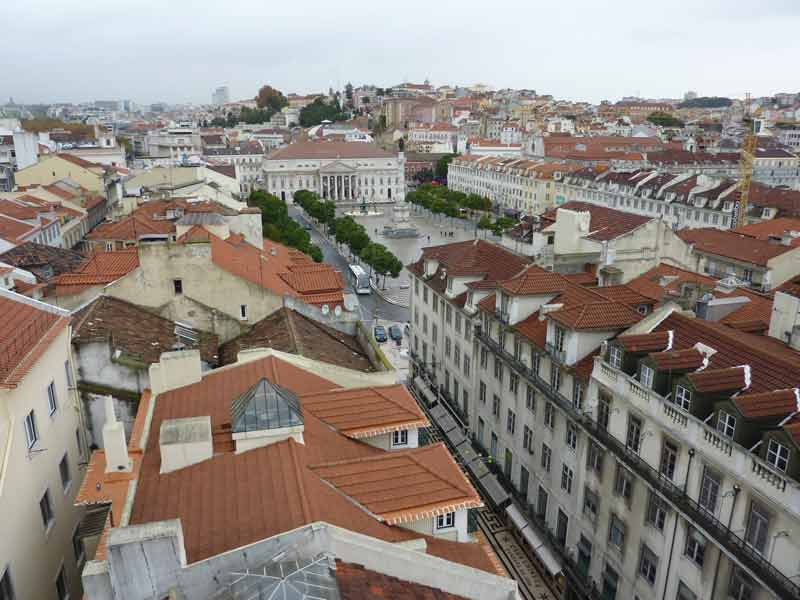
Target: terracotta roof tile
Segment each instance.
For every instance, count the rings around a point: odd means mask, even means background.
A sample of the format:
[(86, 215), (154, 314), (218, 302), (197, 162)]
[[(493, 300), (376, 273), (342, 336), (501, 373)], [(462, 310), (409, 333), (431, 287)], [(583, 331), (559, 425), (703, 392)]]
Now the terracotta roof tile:
[(749, 418), (784, 416), (800, 411), (800, 395), (797, 388), (778, 390), (768, 392), (737, 395), (733, 400), (737, 407), (743, 415)]
[(401, 524), (457, 510), (480, 507), (483, 503), (442, 442), (405, 451), (394, 451), (370, 457), (322, 464), (308, 467), (319, 477), (382, 521), (391, 524)]
[(738, 367), (738, 366), (719, 369), (708, 369), (694, 373), (690, 373), (688, 377), (696, 390), (703, 393), (728, 391), (744, 389), (748, 385), (746, 373), (750, 367)]
[(677, 370), (693, 371), (699, 368), (703, 365), (704, 355), (693, 347), (687, 349), (653, 353), (649, 355), (655, 364), (658, 370), (668, 371)]
[(49, 246), (33, 242), (24, 242), (0, 255), (0, 262), (7, 263), (26, 270), (36, 275), (37, 279), (46, 281), (65, 272), (70, 272), (79, 267), (86, 259), (84, 255), (77, 251)]
[(44, 309), (16, 294), (3, 291), (0, 295), (0, 388), (13, 388), (17, 386), (59, 333), (69, 325), (69, 318)]
[(345, 435), (356, 439), (405, 429), (425, 427), (431, 425), (405, 386), (397, 384), (389, 386), (354, 389), (337, 389), (301, 395), (300, 399), (304, 409), (310, 412)]
[(102, 252), (91, 255), (75, 272), (61, 274), (55, 281), (55, 296), (61, 296), (70, 295), (81, 291), (87, 287), (108, 284), (122, 277), (139, 266), (138, 252), (136, 248), (110, 252)]
[(542, 217), (555, 221), (558, 210), (568, 210), (580, 212), (590, 212), (589, 232), (584, 238), (594, 241), (604, 241), (611, 240), (626, 234), (654, 219), (653, 218), (616, 210), (601, 206), (578, 201), (570, 201), (546, 212)]
[(109, 296), (100, 296), (73, 316), (73, 344), (79, 345), (101, 341), (108, 344), (112, 350), (121, 350), (131, 357), (146, 363), (158, 363), (161, 353), (174, 350), (178, 342), (184, 347), (198, 347), (203, 361), (216, 366), (219, 341), (217, 335), (199, 331), (195, 332), (199, 341), (197, 345), (185, 340), (179, 340), (175, 332), (175, 323), (134, 304)]
[(615, 302), (609, 301), (605, 302), (593, 302), (548, 313), (549, 317), (569, 328), (578, 330), (593, 329), (618, 329), (625, 328), (638, 322), (643, 318), (641, 314), (625, 305)]
[(669, 332), (654, 332), (645, 334), (629, 335), (624, 335), (617, 338), (617, 342), (627, 351), (637, 353), (647, 352), (650, 353), (663, 351), (668, 348), (671, 340), (671, 336)]
[(335, 574), (338, 586), (340, 600), (464, 600), (463, 597), (452, 594), (424, 585), (407, 581), (367, 569), (361, 565), (343, 562), (337, 559)]
[(695, 251), (730, 258), (757, 265), (766, 266), (769, 260), (794, 249), (794, 246), (788, 246), (729, 231), (710, 228), (703, 228), (699, 229), (685, 229), (678, 232), (679, 237), (686, 242), (694, 245)]
[(0, 214), (0, 238), (3, 238), (13, 243), (34, 231), (38, 227)]

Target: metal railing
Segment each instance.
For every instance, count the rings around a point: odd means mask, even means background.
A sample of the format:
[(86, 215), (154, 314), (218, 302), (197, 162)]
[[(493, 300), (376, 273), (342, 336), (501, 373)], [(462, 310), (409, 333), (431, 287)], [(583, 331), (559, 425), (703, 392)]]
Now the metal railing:
[(476, 331), (477, 338), (496, 354), (500, 355), (509, 364), (570, 416), (588, 434), (613, 453), (618, 460), (644, 480), (652, 489), (666, 500), (689, 521), (702, 531), (781, 599), (800, 599), (800, 587), (775, 567), (762, 555), (720, 521), (710, 514), (680, 488), (626, 446), (624, 442), (615, 437), (575, 406), (563, 395), (551, 387), (549, 383), (534, 373), (524, 364), (500, 348), (499, 344), (481, 332)]

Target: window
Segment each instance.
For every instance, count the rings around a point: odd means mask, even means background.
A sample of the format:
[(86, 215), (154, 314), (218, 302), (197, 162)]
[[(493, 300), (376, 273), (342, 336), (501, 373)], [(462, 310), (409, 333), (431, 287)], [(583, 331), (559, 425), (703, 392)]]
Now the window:
[(697, 600), (697, 596), (691, 590), (688, 586), (681, 581), (679, 581), (678, 589), (676, 597), (676, 600)]
[(604, 431), (608, 429), (611, 411), (611, 398), (603, 392), (600, 392), (598, 402), (597, 422), (599, 427), (601, 427)]
[(461, 314), (458, 311), (455, 316), (455, 329), (456, 333), (460, 333), (461, 331), (462, 318)]
[(675, 472), (678, 454), (679, 451), (677, 445), (670, 441), (664, 440), (662, 447), (660, 469), (661, 475), (671, 480), (674, 476)]
[(65, 371), (67, 383), (69, 388), (74, 388), (74, 383), (73, 376), (69, 361), (67, 360), (64, 364)]
[(514, 394), (516, 394), (518, 389), (519, 381), (519, 376), (515, 373), (511, 372), (509, 379), (509, 391)]
[(497, 459), (497, 453), (498, 439), (496, 434), (493, 432), (491, 433), (490, 448), (490, 453), (491, 457), (495, 460)]
[(631, 473), (620, 464), (618, 464), (616, 473), (614, 489), (615, 494), (622, 497), (630, 504), (633, 493), (634, 482), (632, 473)]
[(713, 471), (706, 466), (703, 471), (701, 482), (701, 487), (698, 500), (700, 506), (712, 514), (716, 512), (717, 505), (721, 483), (720, 477)]
[(478, 419), (478, 423), (477, 438), (480, 444), (483, 445), (483, 436), (484, 432), (485, 424), (483, 419), (479, 417)]
[(481, 348), (480, 355), (480, 365), (483, 370), (487, 370), (488, 360), (488, 356), (487, 349), (485, 348)]
[(700, 567), (703, 567), (706, 542), (705, 538), (697, 530), (692, 527), (690, 527), (687, 533), (686, 543), (684, 553), (688, 557)]
[(556, 351), (561, 352), (564, 350), (564, 344), (565, 334), (564, 329), (558, 326), (555, 326), (554, 339), (554, 347)]
[(549, 473), (551, 468), (551, 450), (546, 444), (542, 444), (542, 450), (541, 465), (544, 471)]
[(423, 333), (427, 335), (428, 329), (428, 318), (426, 314), (423, 314)]
[(0, 577), (0, 600), (15, 600), (15, 596), (11, 581), (10, 568), (7, 568)]
[(668, 512), (668, 508), (666, 504), (655, 492), (651, 491), (649, 496), (647, 508), (645, 516), (645, 524), (651, 526), (660, 531), (663, 532)]
[(561, 489), (566, 491), (569, 495), (571, 493), (573, 480), (574, 476), (573, 470), (565, 464), (562, 466), (561, 485)]
[(629, 416), (626, 440), (626, 446), (634, 452), (638, 453), (640, 449), (642, 430), (642, 421), (638, 418), (633, 416)]
[(425, 287), (423, 289), (423, 301), (426, 305), (428, 302), (428, 289), (429, 288)]
[(529, 478), (529, 472), (524, 466), (520, 466), (520, 479), (518, 489), (524, 499), (527, 499), (528, 492)]
[(610, 346), (609, 350), (608, 359), (611, 366), (618, 369), (621, 368), (622, 362), (622, 351), (619, 347), (615, 346)]
[(448, 513), (437, 515), (436, 520), (436, 529), (439, 530), (444, 529), (448, 529), (454, 527), (455, 523), (455, 512), (448, 512)]
[(392, 432), (392, 446), (404, 446), (408, 445), (408, 430), (400, 430)]
[(573, 379), (573, 391), (572, 402), (573, 406), (579, 410), (582, 410), (583, 406), (583, 384), (579, 381), (577, 379)]
[(34, 411), (32, 409), (25, 418), (24, 425), (27, 443), (27, 446), (29, 450), (35, 445), (39, 438), (38, 435), (38, 430), (36, 424)]
[(730, 438), (734, 437), (736, 422), (736, 418), (727, 412), (720, 410), (718, 414), (717, 425), (717, 430), (723, 435)]
[(560, 367), (555, 363), (551, 363), (551, 372), (550, 383), (552, 388), (556, 391), (560, 390), (561, 384), (561, 372)]
[(601, 476), (603, 463), (603, 452), (600, 446), (593, 442), (590, 442), (587, 457), (587, 468), (595, 472), (595, 473), (599, 478)]
[(444, 340), (445, 352), (445, 356), (449, 358), (451, 355), (451, 341), (449, 337), (445, 336)]
[(532, 445), (533, 439), (533, 431), (526, 424), (523, 428), (523, 446), (529, 453), (533, 453), (533, 449)]
[(497, 395), (493, 395), (492, 412), (493, 416), (497, 419), (499, 419), (500, 411), (500, 399)]
[(47, 386), (48, 406), (49, 415), (53, 415), (56, 411), (58, 407), (55, 385), (52, 380)]
[(532, 350), (531, 355), (531, 369), (534, 375), (538, 375), (539, 373), (540, 359), (540, 355)]
[(69, 598), (69, 594), (63, 564), (62, 564), (59, 570), (56, 580), (56, 587), (58, 600), (66, 600)]
[(432, 336), (432, 342), (435, 346), (438, 340), (438, 327), (436, 323), (432, 323), (432, 327), (431, 329), (432, 333), (431, 338)]
[(479, 400), (481, 404), (485, 404), (486, 400), (486, 385), (483, 381), (479, 381)]
[(39, 502), (41, 517), (46, 530), (50, 528), (54, 520), (54, 514), (50, 497), (49, 490), (46, 490)]
[(652, 389), (654, 376), (654, 372), (652, 368), (646, 365), (642, 365), (640, 369), (640, 382), (644, 387), (648, 389)]
[(566, 428), (566, 432), (565, 439), (566, 444), (573, 452), (576, 448), (577, 444), (578, 433), (576, 425), (568, 421)]
[(769, 524), (769, 516), (765, 509), (758, 504), (753, 502), (750, 507), (750, 512), (747, 521), (747, 526), (745, 536), (745, 542), (760, 553), (764, 552), (767, 544)]
[(463, 372), (465, 376), (469, 376), (470, 375), (471, 365), (471, 360), (469, 355), (465, 354), (463, 358)]
[[(83, 543), (83, 539), (78, 535), (78, 527), (76, 526), (75, 530), (72, 537), (72, 544), (76, 562), (79, 567), (81, 566), (85, 559), (85, 548)], [(0, 599), (2, 599), (1, 595)]]
[(555, 410), (554, 406), (551, 402), (547, 402), (545, 406), (544, 417), (544, 425), (549, 428), (553, 430), (555, 423)]
[(460, 347), (458, 343), (454, 343), (453, 354), (453, 361), (457, 368), (460, 367), (461, 351)]
[(508, 409), (507, 416), (507, 432), (512, 435), (515, 433), (516, 416), (512, 409)]
[(620, 552), (624, 552), (624, 548), (626, 532), (626, 527), (623, 521), (613, 514), (611, 516), (609, 527), (609, 535), (608, 539), (610, 544)]
[(675, 403), (685, 411), (689, 411), (691, 407), (691, 399), (692, 395), (690, 390), (680, 385), (676, 386), (675, 399)]
[(68, 455), (69, 454), (65, 453), (62, 458), (59, 464), (59, 472), (61, 480), (62, 486), (63, 491), (66, 492), (71, 484), (71, 476), (69, 468), (68, 459)]
[(755, 586), (752, 579), (740, 568), (734, 567), (732, 571), (731, 578), (728, 590), (728, 597), (733, 600), (752, 600), (755, 596)]
[(535, 414), (536, 410), (535, 389), (530, 385), (526, 385), (526, 407), (531, 413)]
[(587, 487), (584, 490), (584, 494), (583, 513), (590, 521), (595, 522), (598, 515), (600, 499), (598, 495)]
[(646, 545), (642, 545), (639, 563), (638, 573), (642, 577), (651, 585), (655, 584), (657, 572), (658, 558), (654, 552), (649, 549)]
[(501, 361), (496, 357), (494, 357), (494, 377), (502, 383), (503, 375), (503, 365)]
[(240, 319), (243, 320), (247, 320), (247, 305), (242, 304), (244, 305), (240, 305)]
[(176, 295), (180, 295), (183, 293), (182, 280), (180, 279), (173, 279), (173, 284), (174, 294)]
[(743, 269), (743, 280), (747, 282), (752, 282), (753, 273), (753, 269)]
[(789, 449), (785, 446), (773, 439), (770, 439), (767, 450), (766, 458), (767, 462), (779, 470), (785, 472), (788, 465), (789, 453)]

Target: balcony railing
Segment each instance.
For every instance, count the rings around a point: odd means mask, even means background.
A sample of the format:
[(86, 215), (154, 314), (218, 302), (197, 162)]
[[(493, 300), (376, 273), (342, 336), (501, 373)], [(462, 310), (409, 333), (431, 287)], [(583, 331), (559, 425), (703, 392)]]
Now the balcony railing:
[[(725, 552), (731, 556), (781, 599), (800, 600), (800, 587), (771, 564), (768, 560), (720, 521), (706, 511), (681, 488), (662, 476), (660, 472), (627, 447), (623, 441), (619, 440), (571, 403), (569, 399), (550, 386), (548, 382), (532, 372), (528, 367), (500, 348), (497, 342), (482, 333), (476, 332), (478, 339), (502, 358), (564, 411), (590, 436), (615, 455), (618, 460), (644, 480), (650, 487), (667, 501), (689, 521), (699, 528), (708, 537), (713, 539)], [(601, 362), (601, 373), (603, 367), (617, 379), (618, 373)], [(757, 472), (757, 466), (763, 468), (759, 463), (754, 463), (753, 470)]]
[(550, 343), (546, 343), (545, 348), (547, 352), (554, 361), (560, 364), (566, 364), (566, 355), (565, 351), (557, 348), (554, 344)]

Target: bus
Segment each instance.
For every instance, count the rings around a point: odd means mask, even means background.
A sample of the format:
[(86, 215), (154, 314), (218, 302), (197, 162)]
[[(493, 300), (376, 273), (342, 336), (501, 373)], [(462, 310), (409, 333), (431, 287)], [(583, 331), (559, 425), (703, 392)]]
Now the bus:
[(351, 282), (354, 289), (357, 294), (371, 294), (370, 279), (368, 273), (361, 265), (351, 264), (349, 267), (351, 278)]

